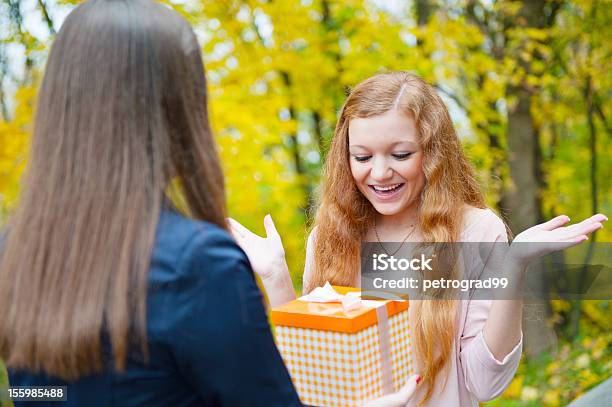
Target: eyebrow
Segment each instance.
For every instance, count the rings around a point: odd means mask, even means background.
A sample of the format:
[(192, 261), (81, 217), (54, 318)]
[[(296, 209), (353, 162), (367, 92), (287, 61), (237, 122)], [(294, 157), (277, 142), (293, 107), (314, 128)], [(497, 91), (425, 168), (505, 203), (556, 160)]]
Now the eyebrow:
[[(399, 141), (391, 144), (391, 147), (394, 147), (399, 144), (406, 144), (410, 145), (411, 148), (417, 148), (419, 147), (417, 143), (410, 141)], [(354, 148), (352, 147), (367, 149), (368, 147), (361, 145), (352, 144), (348, 146), (350, 147), (348, 148)]]

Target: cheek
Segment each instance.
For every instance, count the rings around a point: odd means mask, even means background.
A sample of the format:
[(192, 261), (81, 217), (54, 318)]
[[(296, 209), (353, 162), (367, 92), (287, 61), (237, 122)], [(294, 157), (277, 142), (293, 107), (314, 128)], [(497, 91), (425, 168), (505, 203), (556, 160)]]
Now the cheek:
[(355, 182), (358, 184), (362, 182), (367, 178), (368, 170), (368, 166), (366, 165), (361, 164), (357, 164), (351, 161), (350, 168), (352, 176)]
[(401, 170), (399, 171), (403, 178), (408, 182), (413, 183), (417, 186), (422, 187), (423, 183), (424, 185), (425, 177), (422, 165), (422, 159), (420, 155), (414, 159), (406, 161), (402, 166)]

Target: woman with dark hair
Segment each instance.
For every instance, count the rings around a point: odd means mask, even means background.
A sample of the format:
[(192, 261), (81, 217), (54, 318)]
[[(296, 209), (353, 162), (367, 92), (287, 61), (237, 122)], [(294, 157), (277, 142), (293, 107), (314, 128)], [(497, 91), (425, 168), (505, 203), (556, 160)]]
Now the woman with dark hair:
[[(199, 45), (189, 24), (170, 8), (145, 0), (92, 0), (79, 6), (68, 16), (52, 47), (39, 93), (31, 153), (20, 204), (9, 224), (0, 265), (0, 356), (8, 366), (10, 386), (67, 385), (67, 406), (186, 406), (203, 405), (292, 406), (301, 405), (271, 335), (262, 300), (246, 256), (226, 232), (223, 176), (208, 121), (206, 85)], [(164, 197), (169, 185), (178, 186), (185, 203), (187, 218), (172, 207)]]

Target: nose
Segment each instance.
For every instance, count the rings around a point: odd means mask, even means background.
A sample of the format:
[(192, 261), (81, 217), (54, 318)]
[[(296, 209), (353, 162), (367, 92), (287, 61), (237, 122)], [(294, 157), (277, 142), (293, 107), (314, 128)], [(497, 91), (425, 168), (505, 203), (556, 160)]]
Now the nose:
[(386, 159), (382, 157), (374, 158), (370, 174), (372, 179), (378, 181), (383, 181), (388, 179), (393, 176), (393, 170)]

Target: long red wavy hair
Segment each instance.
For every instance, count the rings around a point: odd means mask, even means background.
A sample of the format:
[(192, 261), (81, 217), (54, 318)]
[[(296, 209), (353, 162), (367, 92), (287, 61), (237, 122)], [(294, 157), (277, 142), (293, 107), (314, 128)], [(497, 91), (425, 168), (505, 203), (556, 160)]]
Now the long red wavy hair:
[[(424, 242), (455, 242), (459, 240), (465, 204), (484, 209), (485, 202), (471, 166), (464, 154), (445, 104), (432, 87), (419, 77), (406, 72), (392, 72), (373, 76), (358, 84), (349, 95), (342, 108), (324, 167), (321, 201), (314, 221), (317, 228), (314, 250), (313, 274), (304, 290), (308, 292), (328, 281), (336, 285), (353, 286), (359, 277), (361, 242), (374, 221), (375, 209), (357, 188), (351, 173), (349, 161), (349, 121), (354, 118), (367, 118), (383, 114), (395, 108), (414, 118), (423, 152), (423, 170), (426, 180), (419, 205), (419, 225)], [(418, 312), (419, 320), (413, 322), (417, 354), (420, 358), (424, 392), (421, 405), (432, 396), (436, 378), (449, 362), (456, 328), (456, 300), (440, 298), (432, 301), (422, 301)]]

